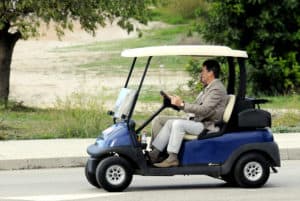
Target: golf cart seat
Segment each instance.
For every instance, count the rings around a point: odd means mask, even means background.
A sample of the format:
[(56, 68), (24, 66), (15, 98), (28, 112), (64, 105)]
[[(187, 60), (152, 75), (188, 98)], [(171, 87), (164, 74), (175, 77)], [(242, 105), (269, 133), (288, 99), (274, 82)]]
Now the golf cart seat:
[(211, 133), (207, 135), (207, 131), (205, 128), (199, 136), (186, 133), (184, 136), (184, 140), (190, 140), (203, 139), (209, 137), (207, 136), (211, 137), (221, 135), (223, 134), (226, 128), (226, 126), (230, 119), (236, 100), (236, 96), (231, 94), (229, 96), (228, 94), (228, 99), (227, 104), (224, 111), (223, 117), (221, 121), (222, 122), (217, 122), (216, 125), (218, 125), (220, 129), (220, 131), (215, 133)]

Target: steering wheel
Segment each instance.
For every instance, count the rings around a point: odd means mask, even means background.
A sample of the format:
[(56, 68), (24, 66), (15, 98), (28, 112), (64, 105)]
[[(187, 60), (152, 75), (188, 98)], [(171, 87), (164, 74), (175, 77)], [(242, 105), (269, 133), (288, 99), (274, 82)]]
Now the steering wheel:
[(165, 107), (169, 107), (177, 111), (180, 111), (180, 108), (178, 106), (171, 104), (171, 100), (169, 96), (163, 91), (160, 91), (160, 95), (163, 96), (163, 106)]

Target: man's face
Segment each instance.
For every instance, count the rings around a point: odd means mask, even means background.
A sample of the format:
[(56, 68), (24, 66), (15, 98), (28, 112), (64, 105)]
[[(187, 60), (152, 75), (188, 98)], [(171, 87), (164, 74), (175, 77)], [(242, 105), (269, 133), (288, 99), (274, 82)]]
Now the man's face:
[(203, 84), (204, 86), (208, 85), (211, 80), (211, 77), (213, 73), (212, 71), (208, 71), (206, 67), (207, 66), (203, 66), (200, 73), (200, 80)]

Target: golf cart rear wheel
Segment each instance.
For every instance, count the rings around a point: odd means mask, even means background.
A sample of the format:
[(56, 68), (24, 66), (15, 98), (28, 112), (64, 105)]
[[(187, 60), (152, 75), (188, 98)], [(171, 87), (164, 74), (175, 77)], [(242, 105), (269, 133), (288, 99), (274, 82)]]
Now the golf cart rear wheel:
[(85, 174), (86, 178), (90, 184), (98, 188), (102, 188), (101, 187), (98, 182), (97, 182), (95, 173), (92, 173), (88, 171), (88, 166), (89, 160), (86, 164), (85, 169)]
[(103, 159), (98, 165), (96, 171), (96, 178), (99, 184), (106, 190), (112, 192), (118, 192), (122, 191), (128, 187), (131, 182), (132, 178), (132, 172), (130, 164), (127, 160), (121, 157), (114, 156)]
[(237, 162), (234, 171), (234, 178), (237, 183), (240, 187), (244, 187), (255, 188), (263, 186), (267, 181), (269, 177), (270, 173), (270, 167), (265, 157), (260, 154), (256, 153), (249, 153), (249, 154), (242, 156)]

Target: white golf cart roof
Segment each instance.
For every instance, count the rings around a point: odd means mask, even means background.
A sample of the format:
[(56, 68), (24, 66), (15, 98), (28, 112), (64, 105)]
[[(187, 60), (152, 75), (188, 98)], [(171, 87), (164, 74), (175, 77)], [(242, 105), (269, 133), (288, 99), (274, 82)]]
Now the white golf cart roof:
[(139, 48), (131, 49), (127, 49), (123, 51), (122, 50), (121, 56), (126, 57), (138, 57), (161, 56), (176, 56), (174, 55), (181, 56), (210, 56), (217, 57), (215, 56), (235, 57), (248, 58), (247, 52), (246, 51), (238, 50), (234, 50), (226, 46), (203, 45), (175, 45), (173, 46), (156, 46)]

